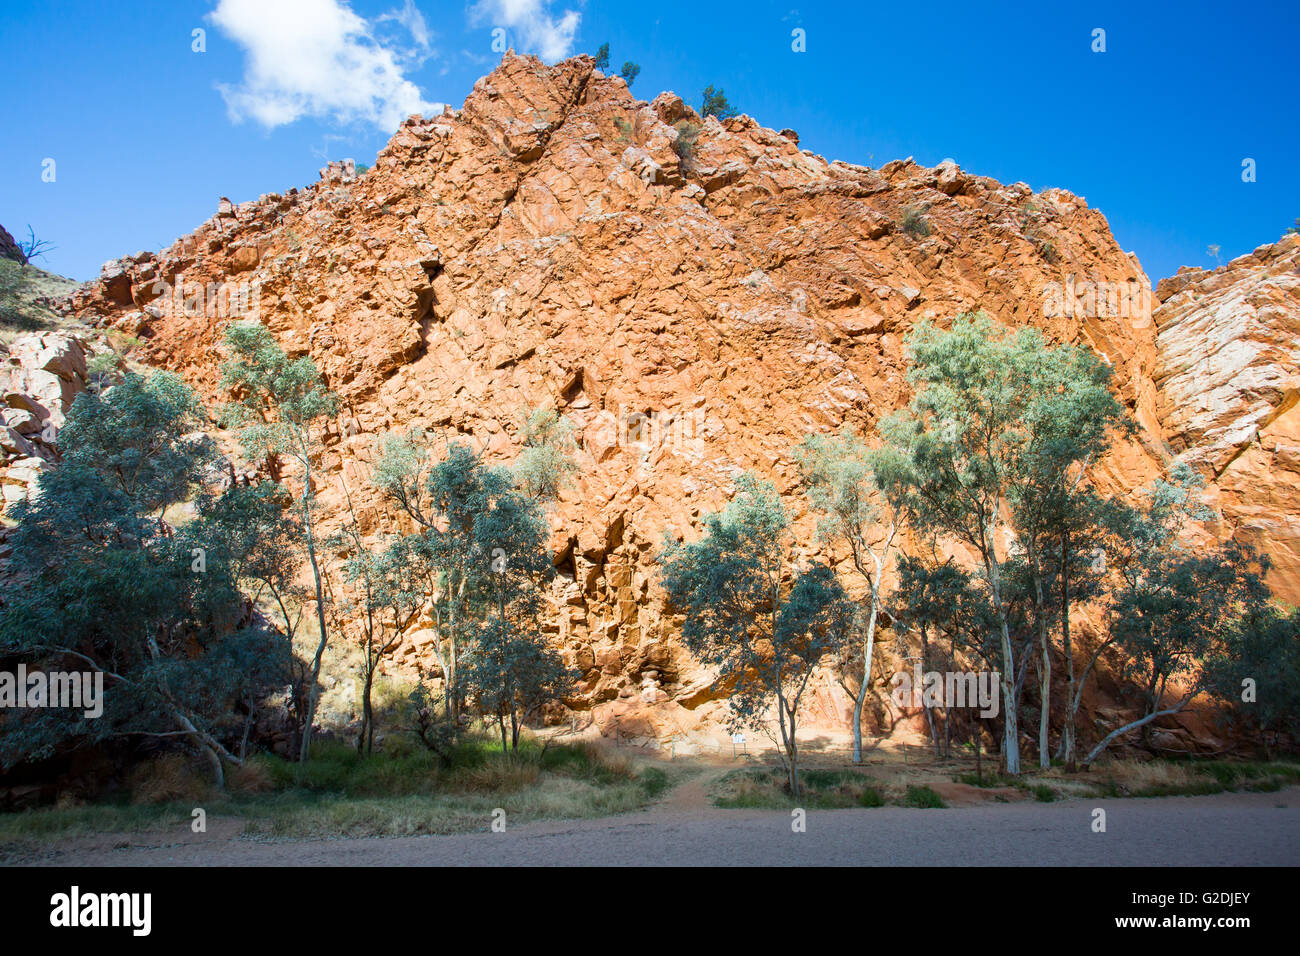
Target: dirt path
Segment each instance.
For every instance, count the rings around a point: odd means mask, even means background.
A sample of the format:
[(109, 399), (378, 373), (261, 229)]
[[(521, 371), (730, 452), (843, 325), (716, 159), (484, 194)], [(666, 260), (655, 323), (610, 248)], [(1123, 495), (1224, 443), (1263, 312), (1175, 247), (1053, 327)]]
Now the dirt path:
[[(806, 832), (793, 833), (789, 812), (720, 810), (709, 805), (706, 790), (720, 771), (708, 768), (686, 780), (661, 802), (642, 812), (590, 820), (536, 823), (509, 828), (506, 832), (421, 837), (259, 843), (239, 836), (238, 821), (215, 821), (208, 834), (110, 836), (78, 839), (60, 845), (39, 862), (54, 865), (603, 865), (1097, 865), (1204, 865), (1215, 866), (1294, 865), (1300, 862), (1300, 787), (1272, 793), (1232, 793), (1201, 797), (1072, 800), (1049, 804), (1026, 803), (934, 810), (887, 808), (808, 812)], [(1092, 832), (1095, 808), (1106, 810), (1106, 833)]]

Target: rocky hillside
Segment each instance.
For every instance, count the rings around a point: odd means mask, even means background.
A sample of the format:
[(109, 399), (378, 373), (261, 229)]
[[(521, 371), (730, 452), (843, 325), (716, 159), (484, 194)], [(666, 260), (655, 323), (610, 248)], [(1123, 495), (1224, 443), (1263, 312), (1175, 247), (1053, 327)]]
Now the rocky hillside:
[[(21, 337), (8, 346), (0, 342), (0, 467), (0, 506), (7, 509), (11, 503), (26, 500), (35, 489), (41, 473), (56, 465), (59, 458), (57, 443), (58, 432), (73, 401), (89, 384), (88, 357), (97, 353), (86, 340), (68, 332), (58, 331)], [(5, 542), (7, 527), (0, 522), (0, 569), (9, 556), (10, 548)]]
[[(508, 55), (455, 112), (408, 119), (366, 173), (332, 163), (313, 186), (240, 204), (222, 200), (214, 217), (166, 250), (115, 260), (68, 304), (86, 322), (140, 336), (149, 363), (178, 370), (216, 403), (220, 333), (230, 318), (256, 314), (292, 353), (312, 355), (344, 400), (345, 412), (325, 437), (322, 497), (337, 516), (347, 484), (368, 532), (398, 531), (366, 482), (376, 439), (384, 431), (417, 427), (473, 442), (499, 461), (514, 457), (523, 412), (548, 402), (579, 428), (581, 474), (554, 514), (556, 635), (582, 674), (582, 703), (602, 726), (629, 721), (657, 734), (692, 727), (716, 708), (708, 678), (679, 650), (656, 583), (653, 556), (663, 535), (693, 535), (700, 516), (726, 501), (735, 472), (750, 468), (775, 481), (799, 515), (800, 538), (813, 553), (813, 518), (804, 512), (790, 450), (807, 432), (867, 428), (908, 400), (901, 336), (920, 318), (982, 308), (1004, 323), (1040, 325), (1054, 341), (1086, 342), (1109, 360), (1140, 435), (1095, 469), (1102, 487), (1128, 493), (1153, 479), (1168, 459), (1166, 440), (1219, 476), (1256, 474), (1268, 461), (1225, 450), (1249, 446), (1277, 461), (1284, 438), (1257, 403), (1284, 411), (1294, 406), (1294, 336), (1290, 351), (1291, 399), (1242, 385), (1223, 417), (1191, 415), (1196, 369), (1216, 332), (1197, 331), (1200, 304), (1258, 276), (1257, 266), (1237, 261), (1221, 274), (1177, 276), (1153, 322), (1150, 285), (1135, 258), (1119, 249), (1103, 216), (1078, 196), (968, 175), (950, 162), (931, 170), (904, 159), (873, 170), (802, 151), (795, 131), (769, 131), (747, 117), (703, 120), (671, 92), (645, 103), (582, 56), (549, 68), (534, 58)], [(1278, 484), (1274, 500), (1253, 489), (1221, 493), (1227, 530), (1284, 522), (1296, 512), (1294, 485)], [(845, 700), (829, 678), (815, 701), (824, 719), (843, 717)], [(1287, 306), (1281, 264), (1270, 292), (1295, 333), (1294, 274)], [(1262, 342), (1280, 319), (1261, 308), (1249, 334)], [(1263, 383), (1281, 363), (1281, 345), (1254, 362)], [(411, 634), (402, 660), (415, 661), (428, 631)], [(1260, 441), (1229, 429), (1228, 419), (1255, 422)]]
[(1290, 235), (1273, 245), (1264, 246), (1213, 271), (1186, 268), (1156, 286), (1157, 380), (1160, 396), (1160, 418), (1172, 448), (1212, 479), (1225, 527), (1255, 544), (1274, 560), (1271, 582), (1275, 592), (1291, 603), (1300, 602), (1300, 358), (1300, 235)]

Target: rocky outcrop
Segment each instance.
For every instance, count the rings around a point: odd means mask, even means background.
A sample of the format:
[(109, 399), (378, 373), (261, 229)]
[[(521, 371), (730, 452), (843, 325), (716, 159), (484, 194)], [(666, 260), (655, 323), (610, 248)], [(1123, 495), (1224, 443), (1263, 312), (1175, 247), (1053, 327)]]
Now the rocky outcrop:
[[(87, 387), (90, 347), (84, 339), (68, 332), (48, 332), (19, 338), (7, 347), (0, 342), (0, 492), (4, 511), (8, 511), (14, 503), (25, 500), (35, 491), (40, 474), (58, 462), (57, 440), (59, 428), (77, 395)], [(8, 556), (0, 528), (0, 559)]]
[[(1159, 474), (1168, 457), (1160, 415), (1171, 416), (1170, 349), (1158, 353), (1149, 283), (1135, 258), (1119, 249), (1102, 215), (1078, 196), (970, 175), (949, 160), (932, 170), (905, 159), (874, 169), (825, 159), (799, 147), (797, 132), (767, 130), (748, 117), (702, 119), (672, 93), (645, 103), (582, 56), (549, 68), (533, 58), (510, 56), (479, 82), (460, 110), (407, 119), (368, 172), (332, 163), (312, 187), (238, 204), (222, 199), (215, 216), (165, 250), (115, 260), (68, 305), (80, 318), (140, 335), (149, 362), (182, 372), (210, 401), (218, 401), (218, 341), (228, 321), (251, 316), (265, 323), (292, 354), (311, 354), (343, 399), (344, 413), (324, 433), (321, 496), (336, 517), (349, 490), (367, 534), (402, 530), (367, 485), (377, 437), (388, 430), (418, 428), (472, 443), (496, 461), (516, 455), (523, 412), (544, 403), (556, 406), (578, 429), (580, 475), (555, 508), (552, 633), (582, 677), (574, 704), (602, 726), (635, 724), (650, 737), (688, 731), (716, 710), (721, 689), (680, 648), (656, 578), (654, 555), (663, 537), (695, 535), (702, 515), (727, 501), (736, 472), (749, 468), (775, 481), (796, 514), (801, 549), (843, 563), (847, 556), (815, 541), (790, 450), (806, 434), (849, 426), (866, 431), (909, 399), (902, 336), (921, 318), (982, 308), (1007, 325), (1036, 324), (1054, 341), (1086, 343), (1114, 366), (1116, 387), (1140, 429), (1093, 470), (1102, 490), (1129, 494)], [(814, 708), (828, 720), (845, 717), (848, 703), (832, 680), (815, 692)], [(413, 631), (398, 660), (420, 662), (430, 633), (427, 622)], [(1187, 424), (1185, 445), (1200, 447), (1205, 430)]]
[(27, 262), (26, 258), (18, 244), (2, 225), (0, 227), (0, 258), (8, 259), (23, 264)]
[(1203, 473), (1211, 483), (1226, 532), (1252, 542), (1274, 561), (1270, 581), (1277, 596), (1291, 603), (1300, 602), (1300, 370), (1300, 236), (1291, 235), (1211, 271), (1185, 268), (1156, 287), (1157, 355), (1156, 381), (1160, 396), (1160, 417), (1172, 450)]

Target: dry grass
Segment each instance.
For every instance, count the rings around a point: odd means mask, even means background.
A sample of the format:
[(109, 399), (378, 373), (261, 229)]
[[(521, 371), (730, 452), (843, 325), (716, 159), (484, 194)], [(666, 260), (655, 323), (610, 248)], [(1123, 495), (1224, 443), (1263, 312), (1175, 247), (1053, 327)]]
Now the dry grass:
[(138, 765), (130, 774), (128, 784), (132, 803), (138, 805), (156, 805), (175, 802), (185, 802), (203, 800), (214, 792), (201, 769), (195, 766), (191, 760), (181, 754), (167, 754)]
[(227, 775), (227, 783), (230, 791), (234, 794), (251, 796), (270, 792), (275, 789), (275, 781), (269, 769), (264, 763), (253, 761), (248, 761), (242, 766), (236, 768)]
[[(1107, 767), (1107, 779), (1114, 782), (1123, 793), (1140, 794), (1157, 792), (1166, 793), (1186, 793), (1197, 792), (1207, 785), (1214, 782), (1187, 764), (1176, 764), (1163, 761), (1151, 761), (1142, 763), (1128, 762), (1117, 762)], [(1218, 791), (1222, 786), (1215, 786)]]
[(330, 838), (452, 833), (488, 829), (497, 810), (505, 811), (510, 825), (537, 819), (573, 819), (621, 813), (643, 807), (666, 791), (672, 782), (662, 769), (592, 744), (557, 744), (544, 749), (532, 740), (517, 753), (504, 753), (487, 738), (469, 738), (457, 748), (450, 767), (423, 751), (362, 757), (353, 748), (330, 740), (313, 749), (313, 760), (301, 765), (262, 755), (227, 773), (228, 792), (213, 792), (202, 769), (174, 754), (140, 766), (130, 777), (130, 802), (40, 809), (0, 815), (0, 856), (21, 849), (30, 855), (54, 837), (150, 831), (188, 820), (194, 805), (207, 808), (210, 821), (223, 817), (243, 820), (245, 834), (261, 838)]
[(34, 302), (38, 296), (54, 296), (66, 294), (76, 287), (77, 282), (44, 271), (33, 265), (23, 267), (8, 259), (0, 259), (0, 342), (9, 343), (23, 335), (69, 326), (68, 322), (49, 309)]
[(504, 793), (513, 793), (535, 784), (541, 775), (540, 763), (526, 758), (522, 759), (514, 755), (504, 755), (481, 766), (469, 769), (457, 775), (456, 784), (467, 791), (488, 791)]

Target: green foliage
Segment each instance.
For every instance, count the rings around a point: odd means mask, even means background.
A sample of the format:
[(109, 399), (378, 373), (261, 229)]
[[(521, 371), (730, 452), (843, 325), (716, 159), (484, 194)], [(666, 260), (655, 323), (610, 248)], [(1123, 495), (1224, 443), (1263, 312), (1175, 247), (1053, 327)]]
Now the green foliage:
[(86, 718), (82, 709), (48, 708), (6, 712), (0, 735), (0, 762), (7, 766), (113, 738), (146, 735), (180, 736), (208, 755), (219, 771), (218, 755), (227, 753), (218, 738), (235, 702), (279, 679), (272, 635), (260, 628), (244, 626), (235, 572), (219, 548), (205, 562), (201, 559), (210, 545), (200, 522), (174, 529), (162, 519), (166, 508), (189, 497), (212, 462), (212, 446), (187, 434), (199, 423), (200, 407), (177, 377), (159, 371), (147, 379), (131, 374), (101, 395), (86, 391), (73, 403), (60, 436), (64, 459), (60, 467), (41, 474), (39, 495), (17, 506), (13, 571), (24, 584), (8, 595), (0, 623), (0, 653), (16, 656), (38, 669), (99, 672), (104, 679), (103, 716)]
[(896, 612), (900, 620), (934, 635), (948, 638), (953, 647), (974, 653), (983, 664), (995, 666), (1000, 654), (997, 638), (999, 622), (986, 585), (975, 575), (965, 570), (952, 561), (929, 563), (922, 557), (904, 554), (898, 561), (898, 585), (894, 595)]
[(629, 61), (625, 61), (620, 71), (620, 75), (625, 81), (630, 88), (633, 84), (641, 71), (639, 64)]
[(129, 373), (120, 384), (103, 394), (88, 392), (79, 395), (60, 434), (64, 468), (93, 473), (142, 512), (159, 514), (170, 505), (184, 500), (201, 481), (204, 471), (212, 465), (215, 448), (209, 443), (188, 440), (183, 434), (201, 425), (204, 417), (201, 405), (179, 376), (159, 371), (147, 378)]
[(678, 134), (671, 144), (680, 161), (684, 173), (688, 174), (693, 171), (696, 157), (697, 140), (701, 130), (700, 126), (682, 118), (673, 125)]
[(594, 67), (599, 70), (604, 71), (608, 70), (610, 62), (610, 44), (606, 42), (600, 45), (594, 58)]
[(402, 634), (425, 604), (424, 579), (417, 562), (413, 561), (404, 541), (395, 539), (385, 547), (369, 548), (363, 540), (354, 520), (334, 542), (337, 546), (350, 547), (350, 552), (344, 563), (343, 575), (347, 585), (347, 600), (342, 608), (361, 652), (362, 719), (357, 738), (357, 750), (368, 754), (374, 749), (375, 717), (372, 696), (375, 677), (382, 662), (399, 645)]
[(524, 450), (515, 463), (514, 472), (520, 489), (528, 496), (541, 502), (551, 502), (557, 500), (561, 491), (570, 484), (578, 468), (575, 458), (577, 448), (572, 423), (552, 408), (545, 407), (534, 410), (523, 427)]
[(886, 800), (873, 780), (860, 772), (848, 770), (809, 769), (802, 772), (802, 790), (796, 801), (783, 785), (784, 774), (774, 768), (748, 768), (725, 774), (713, 792), (714, 806), (731, 809), (783, 809), (797, 806), (809, 810), (882, 807)]
[(908, 411), (887, 420), (881, 429), (897, 450), (911, 460), (910, 507), (919, 526), (956, 537), (992, 554), (990, 529), (999, 519), (1000, 508), (1019, 477), (1020, 454), (1030, 438), (1026, 415), (1040, 380), (1029, 372), (1044, 348), (1040, 333), (1029, 329), (1010, 334), (981, 313), (959, 315), (946, 331), (925, 320), (906, 337), (911, 366), (907, 377), (919, 389)]
[(569, 693), (572, 677), (557, 652), (549, 647), (538, 623), (542, 608), (541, 587), (553, 571), (546, 546), (548, 530), (536, 501), (516, 493), (498, 497), (492, 508), (479, 515), (473, 530), (476, 552), (487, 557), (487, 573), (482, 581), (487, 614), (475, 631), (466, 664), (465, 684), (477, 699), (480, 712), (497, 718), (504, 744), (508, 723), (512, 750), (518, 747), (521, 716)]
[[(1005, 330), (981, 312), (957, 316), (947, 331), (925, 320), (908, 335), (909, 377), (918, 390), (908, 410), (885, 421), (881, 431), (910, 465), (904, 475), (911, 518), (919, 530), (959, 541), (975, 550), (998, 624), (1008, 770), (1018, 772), (1017, 695), (1007, 676), (1017, 672), (1013, 641), (1016, 595), (1032, 594), (1040, 629), (1046, 626), (1043, 552), (1046, 539), (1096, 522), (1094, 499), (1078, 491), (1082, 466), (1103, 452), (1123, 414), (1108, 390), (1109, 370), (1087, 351), (1070, 346), (1048, 347), (1036, 329)], [(1014, 538), (1017, 531), (1024, 559), (1008, 554), (998, 543)]]
[(926, 215), (926, 208), (922, 206), (911, 205), (904, 207), (903, 216), (900, 223), (901, 231), (918, 241), (927, 237), (931, 231)]
[(99, 393), (105, 388), (120, 382), (125, 365), (120, 356), (111, 352), (100, 352), (91, 357), (88, 363), (87, 376), (90, 388)]
[(38, 331), (53, 324), (30, 302), (34, 293), (26, 269), (16, 261), (0, 257), (0, 331), (23, 333)]
[[(378, 489), (415, 521), (419, 529), (402, 542), (407, 561), (417, 568), (433, 593), (433, 615), (439, 634), (437, 651), (448, 689), (442, 714), (453, 729), (466, 702), (472, 698), (480, 712), (497, 720), (504, 736), (509, 726), (512, 745), (517, 745), (521, 716), (566, 692), (569, 676), (540, 633), (541, 585), (553, 571), (546, 546), (549, 532), (540, 502), (556, 492), (570, 470), (571, 438), (566, 422), (550, 411), (535, 412), (525, 429), (527, 450), (517, 474), (487, 465), (466, 444), (452, 444), (444, 460), (434, 465), (429, 439), (417, 433), (384, 441), (373, 479)], [(433, 703), (427, 690), (419, 703), (424, 723), (416, 731), (428, 747), (446, 749), (429, 720)]]
[[(847, 542), (855, 569), (863, 577), (869, 589), (865, 604), (861, 675), (855, 698), (854, 719), (854, 762), (861, 762), (861, 717), (870, 686), (876, 629), (885, 601), (883, 583), (892, 556), (895, 537), (907, 516), (907, 489), (911, 479), (908, 458), (895, 448), (869, 449), (847, 429), (837, 436), (808, 435), (794, 453), (812, 505), (825, 515), (818, 527), (819, 538)], [(877, 541), (874, 530), (878, 524), (886, 528), (883, 540)], [(880, 508), (873, 503), (873, 498), (880, 498)]]
[[(266, 327), (256, 322), (231, 323), (225, 334), (225, 343), (231, 357), (222, 365), (222, 387), (236, 392), (237, 400), (225, 409), (226, 424), (240, 428), (240, 439), (246, 455), (255, 461), (289, 455), (308, 468), (313, 445), (309, 428), (319, 419), (333, 416), (338, 410), (338, 398), (327, 389), (318, 368), (309, 357), (290, 359)], [(304, 498), (311, 492), (304, 488)]]
[(870, 583), (878, 573), (869, 560), (871, 531), (878, 523), (896, 528), (905, 518), (908, 499), (906, 492), (910, 480), (908, 459), (895, 448), (870, 449), (846, 428), (838, 436), (808, 435), (797, 448), (795, 454), (811, 505), (825, 515), (817, 532), (822, 539), (842, 540), (848, 545), (856, 567)]
[(248, 459), (265, 462), (274, 481), (280, 481), (280, 458), (287, 455), (298, 464), (302, 489), (299, 499), (299, 514), (307, 558), (312, 570), (319, 641), (307, 679), (308, 696), (301, 728), (301, 757), (307, 758), (319, 694), (318, 679), (330, 632), (325, 615), (326, 600), (313, 523), (314, 492), (311, 467), (320, 446), (312, 431), (314, 423), (337, 414), (338, 397), (328, 390), (319, 370), (309, 356), (291, 360), (279, 345), (272, 333), (258, 322), (239, 322), (229, 325), (223, 339), (230, 358), (222, 364), (222, 385), (236, 395), (236, 401), (224, 408), (224, 423), (239, 428), (240, 442)]
[[(732, 688), (728, 722), (733, 729), (750, 728), (770, 733), (768, 709), (775, 705), (781, 746), (787, 760), (792, 794), (798, 792), (795, 736), (799, 704), (818, 663), (844, 645), (852, 626), (852, 605), (830, 567), (818, 563), (800, 571), (790, 568), (789, 517), (773, 485), (744, 473), (736, 479), (737, 493), (724, 511), (705, 518), (705, 536), (693, 544), (669, 545), (663, 561), (663, 585), (673, 604), (684, 612), (682, 642), (700, 661), (718, 671), (718, 679)], [(794, 571), (789, 586), (782, 583), (788, 569)]]
[[(1254, 733), (1267, 750), (1268, 740), (1284, 733), (1294, 739), (1300, 736), (1300, 609), (1285, 610), (1272, 604), (1261, 606), (1257, 604), (1246, 608), (1230, 640), (1213, 651), (1206, 663), (1206, 681), (1214, 695), (1229, 705), (1232, 715), (1241, 725)], [(1253, 693), (1247, 695), (1244, 684), (1248, 680), (1253, 683)]]
[(909, 785), (902, 805), (917, 808), (945, 808), (946, 804), (939, 795), (931, 787), (923, 785), (919, 786)]
[[(1243, 663), (1243, 643), (1256, 652), (1259, 646), (1258, 627), (1279, 620), (1268, 606), (1269, 592), (1263, 580), (1268, 560), (1239, 542), (1230, 541), (1213, 551), (1190, 554), (1159, 552), (1144, 555), (1140, 571), (1113, 595), (1111, 631), (1127, 662), (1140, 681), (1147, 714), (1158, 711), (1171, 682), (1183, 687), (1186, 700), (1211, 683), (1212, 672), (1203, 665), (1207, 659), (1215, 659), (1217, 667), (1231, 671)], [(1230, 682), (1224, 681), (1220, 689), (1231, 693)]]
[(715, 89), (712, 84), (703, 90), (700, 113), (702, 117), (714, 116), (719, 120), (725, 120), (738, 115), (737, 110), (730, 104), (721, 88)]

